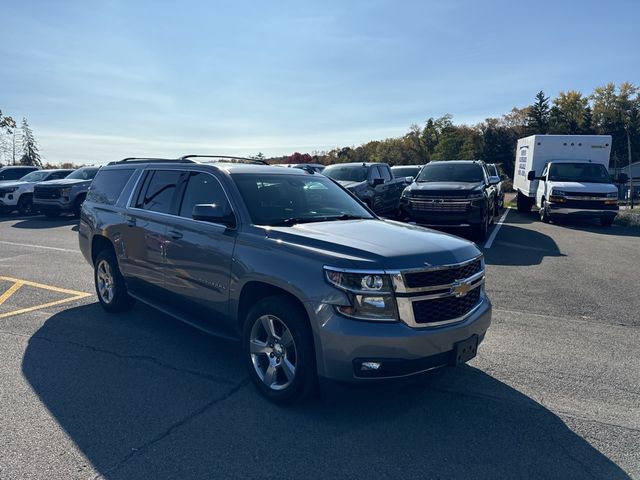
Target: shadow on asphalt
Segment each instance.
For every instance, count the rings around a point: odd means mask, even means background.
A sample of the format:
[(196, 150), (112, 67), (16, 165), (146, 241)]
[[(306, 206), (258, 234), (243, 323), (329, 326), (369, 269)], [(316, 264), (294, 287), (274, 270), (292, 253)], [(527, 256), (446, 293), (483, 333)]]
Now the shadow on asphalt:
[(560, 418), (539, 403), (471, 365), (445, 370), (442, 374), (416, 384), (370, 389), (346, 389), (326, 400), (289, 408), (274, 406), (259, 396), (248, 382), (240, 362), (237, 344), (219, 341), (139, 304), (128, 315), (106, 315), (96, 303), (68, 309), (51, 317), (30, 339), (23, 360), (23, 374), (46, 408), (104, 478), (265, 478), (412, 478), (599, 478), (616, 479), (629, 478), (621, 469), (566, 426)]
[[(70, 216), (65, 217), (65, 216), (49, 218), (44, 216), (38, 216), (34, 217), (21, 217), (19, 222), (15, 223), (11, 228), (28, 229), (40, 229), (53, 228), (63, 226), (73, 226), (77, 227), (79, 221), (78, 219)], [(77, 231), (76, 227), (72, 230)]]

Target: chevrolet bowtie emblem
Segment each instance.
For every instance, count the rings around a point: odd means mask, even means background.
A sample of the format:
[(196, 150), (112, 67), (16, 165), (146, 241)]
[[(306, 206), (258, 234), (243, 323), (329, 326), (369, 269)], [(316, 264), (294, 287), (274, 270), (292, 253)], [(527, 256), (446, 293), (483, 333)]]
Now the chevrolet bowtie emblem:
[(462, 280), (456, 280), (451, 287), (451, 293), (454, 297), (458, 298), (466, 296), (472, 288), (472, 284), (466, 281)]

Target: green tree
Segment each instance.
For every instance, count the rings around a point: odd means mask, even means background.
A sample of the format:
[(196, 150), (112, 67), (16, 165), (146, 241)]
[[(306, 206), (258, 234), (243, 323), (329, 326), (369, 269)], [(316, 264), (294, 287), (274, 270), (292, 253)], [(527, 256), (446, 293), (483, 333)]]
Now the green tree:
[(556, 99), (554, 99), (554, 106), (551, 111), (551, 119), (550, 132), (560, 134), (580, 134), (582, 130), (586, 111), (588, 104), (588, 98), (584, 97), (579, 91), (570, 90), (565, 93), (561, 91)]
[(25, 165), (41, 167), (42, 163), (38, 146), (32, 131), (25, 117), (23, 119), (21, 126), (23, 140), (22, 145), (23, 154), (20, 160), (21, 165)]
[(536, 96), (536, 102), (528, 108), (527, 125), (532, 134), (545, 134), (548, 132), (550, 117), (549, 97), (546, 97), (543, 91), (541, 89)]
[(0, 133), (3, 133), (3, 131), (6, 131), (6, 133), (11, 133), (12, 129), (16, 128), (16, 124), (14, 120), (11, 116), (3, 116), (2, 111), (0, 108)]

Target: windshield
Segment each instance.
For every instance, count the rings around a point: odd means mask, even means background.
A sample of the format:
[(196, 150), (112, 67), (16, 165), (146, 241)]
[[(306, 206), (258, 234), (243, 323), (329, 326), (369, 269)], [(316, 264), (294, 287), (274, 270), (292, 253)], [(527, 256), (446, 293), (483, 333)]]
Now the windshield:
[(419, 182), (471, 182), (475, 183), (482, 182), (484, 178), (482, 167), (478, 164), (467, 164), (457, 163), (440, 162), (427, 164), (416, 179)]
[(43, 181), (47, 177), (49, 176), (51, 172), (45, 171), (34, 171), (20, 178), (20, 181), (29, 182), (36, 182)]
[(549, 171), (548, 180), (555, 181), (598, 183), (611, 183), (610, 176), (606, 168), (600, 164), (578, 163), (552, 163)]
[(324, 175), (339, 181), (347, 181), (362, 182), (367, 180), (368, 170), (367, 166), (357, 165), (333, 165), (325, 168), (322, 173)]
[(392, 167), (391, 170), (395, 178), (401, 178), (409, 176), (414, 178), (418, 174), (421, 168), (420, 166), (414, 166), (416, 167), (410, 166), (412, 167)]
[(330, 180), (322, 176), (282, 175), (274, 174), (268, 175), (234, 174), (233, 177), (248, 209), (253, 223), (257, 225), (292, 225), (298, 223), (303, 223), (360, 218), (370, 219), (374, 217), (351, 196)]
[(84, 167), (86, 168), (81, 168), (73, 172), (66, 177), (68, 179), (73, 179), (90, 180), (94, 178), (98, 170), (98, 167)]

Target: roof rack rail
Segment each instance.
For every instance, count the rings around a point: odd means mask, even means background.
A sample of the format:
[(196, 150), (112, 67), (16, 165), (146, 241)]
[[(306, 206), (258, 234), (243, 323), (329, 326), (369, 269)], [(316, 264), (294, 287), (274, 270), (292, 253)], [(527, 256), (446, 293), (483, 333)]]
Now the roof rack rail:
[(108, 165), (114, 165), (124, 163), (151, 163), (162, 162), (185, 163), (195, 163), (191, 160), (180, 158), (176, 159), (158, 158), (131, 157), (129, 157), (121, 160), (109, 162)]
[(245, 163), (265, 165), (269, 165), (267, 161), (262, 160), (243, 157), (230, 156), (226, 155), (205, 155), (191, 154), (180, 157), (180, 160), (188, 161), (192, 158), (206, 158), (212, 161), (224, 162), (235, 163)]

